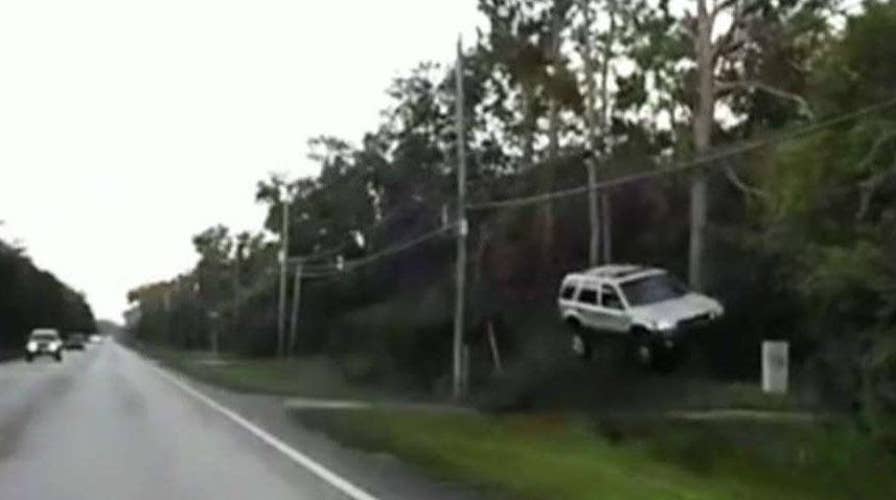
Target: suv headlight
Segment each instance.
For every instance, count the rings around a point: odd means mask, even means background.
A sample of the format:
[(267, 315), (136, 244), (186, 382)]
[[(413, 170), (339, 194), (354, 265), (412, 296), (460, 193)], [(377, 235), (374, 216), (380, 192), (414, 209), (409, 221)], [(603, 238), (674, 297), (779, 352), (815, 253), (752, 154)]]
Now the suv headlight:
[(26, 345), (26, 350), (32, 352), (37, 350), (37, 343), (33, 341), (29, 341)]
[(54, 351), (59, 349), (60, 347), (61, 349), (61, 342), (55, 341), (53, 343), (52, 341), (49, 345), (50, 350)]
[(660, 331), (666, 331), (673, 330), (676, 326), (676, 322), (669, 320), (658, 320), (654, 322), (655, 328)]

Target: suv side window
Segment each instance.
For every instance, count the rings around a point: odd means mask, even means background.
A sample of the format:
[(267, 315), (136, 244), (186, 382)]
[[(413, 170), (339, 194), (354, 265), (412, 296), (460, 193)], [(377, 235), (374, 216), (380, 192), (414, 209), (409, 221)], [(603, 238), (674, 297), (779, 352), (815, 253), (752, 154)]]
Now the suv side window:
[(598, 305), (598, 293), (596, 289), (592, 288), (583, 288), (580, 292), (578, 298), (578, 302), (585, 304), (594, 305)]
[(606, 308), (620, 310), (624, 309), (622, 302), (617, 292), (610, 286), (605, 285), (601, 287), (601, 306)]
[(572, 299), (576, 289), (575, 283), (571, 283), (563, 286), (561, 292), (561, 298), (565, 300), (570, 300)]

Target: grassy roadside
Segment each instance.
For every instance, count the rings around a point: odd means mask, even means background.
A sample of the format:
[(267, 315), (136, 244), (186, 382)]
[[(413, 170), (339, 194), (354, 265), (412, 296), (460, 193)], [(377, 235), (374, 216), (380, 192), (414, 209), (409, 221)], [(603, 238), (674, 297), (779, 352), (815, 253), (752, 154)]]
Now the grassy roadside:
[[(301, 424), (318, 430), (347, 445), (389, 454), (418, 465), (434, 476), (476, 486), (497, 498), (562, 499), (616, 498), (621, 500), (678, 498), (697, 499), (878, 499), (891, 498), (896, 488), (896, 460), (844, 423), (807, 423), (731, 420), (690, 422), (649, 417), (645, 411), (612, 417), (581, 416), (564, 409), (550, 413), (503, 416), (453, 413), (447, 414), (381, 407), (373, 410), (290, 410)], [(233, 390), (290, 396), (388, 401), (389, 395), (350, 381), (339, 368), (324, 359), (278, 360), (251, 360), (145, 347), (140, 351), (193, 378)], [(719, 396), (707, 396), (711, 400), (735, 401), (736, 406), (788, 410), (789, 402), (757, 396), (753, 387), (731, 385)]]
[(896, 488), (896, 460), (845, 426), (742, 422), (691, 423), (652, 419), (610, 421), (560, 415), (499, 417), (463, 414), (436, 414), (407, 411), (365, 410), (330, 412), (301, 410), (293, 413), (302, 424), (319, 430), (348, 445), (390, 454), (421, 466), (433, 475), (481, 487), (495, 498), (572, 499), (612, 498), (617, 499), (864, 499), (891, 498)]
[(0, 350), (0, 362), (4, 362), (18, 358), (22, 358), (23, 354), (21, 350)]
[(149, 346), (132, 346), (137, 350), (170, 368), (185, 374), (197, 380), (238, 392), (313, 398), (342, 399), (389, 399), (392, 394), (384, 389), (379, 389), (351, 382), (339, 367), (322, 357), (313, 357), (287, 360), (267, 359), (251, 359), (228, 356), (212, 357), (208, 353), (185, 351)]

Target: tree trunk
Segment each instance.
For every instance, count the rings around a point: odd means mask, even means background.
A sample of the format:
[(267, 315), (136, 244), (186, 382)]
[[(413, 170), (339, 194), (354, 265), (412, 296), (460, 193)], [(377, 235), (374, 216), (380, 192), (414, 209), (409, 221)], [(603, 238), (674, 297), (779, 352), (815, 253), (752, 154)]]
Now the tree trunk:
[[(549, 124), (548, 135), (549, 133), (548, 163), (541, 167), (540, 180), (540, 191), (548, 192), (553, 190), (556, 173), (556, 165), (555, 161), (559, 155), (559, 135), (560, 131), (559, 106), (557, 99), (549, 96), (549, 108), (548, 112)], [(541, 246), (542, 262), (548, 268), (553, 260), (555, 221), (554, 204), (552, 200), (547, 200), (541, 205), (540, 216), (542, 221), (541, 234)], [(560, 50), (560, 32), (562, 28), (562, 20), (556, 13), (552, 20), (550, 61), (555, 67), (559, 64)]]
[[(607, 40), (603, 45), (601, 76), (601, 118), (602, 122), (601, 127), (605, 139), (610, 136), (611, 122), (611, 117), (608, 86), (610, 63), (612, 56), (612, 45), (615, 41), (616, 23), (615, 15), (616, 5), (615, 0), (608, 0), (609, 29)], [(601, 205), (600, 210), (604, 217), (603, 226), (603, 261), (608, 263), (612, 261), (612, 236), (611, 191), (601, 191)]]
[(535, 115), (533, 102), (534, 98), (532, 89), (522, 88), (523, 97), (524, 113), (523, 119), (524, 125), (523, 127), (524, 131), (522, 159), (522, 170), (528, 170), (534, 163), (534, 143), (535, 129), (537, 125), (537, 119)]
[(603, 193), (600, 199), (601, 203), (600, 211), (603, 215), (603, 234), (601, 239), (603, 244), (603, 261), (610, 264), (613, 260), (612, 249), (612, 217), (610, 192), (608, 191)]
[(481, 285), (483, 277), (483, 263), (485, 254), (490, 237), (490, 231), (486, 222), (480, 223), (476, 249), (474, 253), (473, 266), (473, 280), (474, 285)]
[(591, 34), (593, 22), (592, 11), (590, 7), (590, 0), (580, 0), (579, 5), (584, 18), (581, 37), (583, 43), (580, 49), (580, 54), (584, 64), (585, 80), (585, 110), (584, 117), (586, 126), (588, 146), (591, 153), (585, 164), (587, 171), (588, 191), (589, 227), (589, 266), (594, 267), (598, 265), (600, 260), (600, 244), (601, 232), (599, 208), (599, 194), (596, 189), (596, 180), (597, 176), (595, 156), (598, 150), (597, 137), (597, 118), (595, 113), (597, 105), (596, 91), (594, 77), (596, 70), (596, 65), (592, 49), (593, 40)]
[(589, 189), (588, 194), (589, 218), (590, 227), (589, 250), (589, 266), (594, 267), (598, 265), (600, 260), (599, 252), (600, 252), (601, 227), (600, 222), (600, 215), (598, 201), (599, 194), (596, 189), (596, 163), (593, 158), (589, 158), (586, 163)]
[[(715, 105), (714, 86), (714, 73), (711, 19), (704, 0), (697, 0), (697, 28), (694, 39), (697, 68), (697, 99), (693, 116), (693, 129), (695, 150), (698, 157), (704, 155), (710, 147)], [(694, 290), (702, 290), (704, 286), (703, 266), (705, 247), (705, 231), (707, 219), (707, 178), (703, 168), (698, 168), (692, 178), (690, 194), (690, 236), (689, 259), (689, 281)]]

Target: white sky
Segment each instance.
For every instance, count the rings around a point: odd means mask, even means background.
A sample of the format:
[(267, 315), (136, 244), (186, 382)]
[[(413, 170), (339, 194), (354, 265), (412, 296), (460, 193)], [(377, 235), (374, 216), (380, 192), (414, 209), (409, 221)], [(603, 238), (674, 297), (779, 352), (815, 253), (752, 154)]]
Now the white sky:
[(254, 203), (255, 182), (273, 171), (288, 171), (291, 175), (312, 174), (315, 168), (305, 157), (307, 138), (328, 133), (355, 141), (378, 122), (378, 112), (389, 102), (384, 92), (392, 78), (424, 60), (450, 61), (458, 31), (471, 41), (476, 25), (482, 25), (473, 0), (332, 0), (316, 2), (293, 0), (12, 0), (0, 2), (0, 221), (0, 238), (22, 241), (35, 263), (86, 294), (98, 317), (119, 319), (128, 289), (149, 281), (169, 278), (195, 264), (190, 237), (211, 224), (223, 223), (235, 229), (260, 229), (264, 211)]

